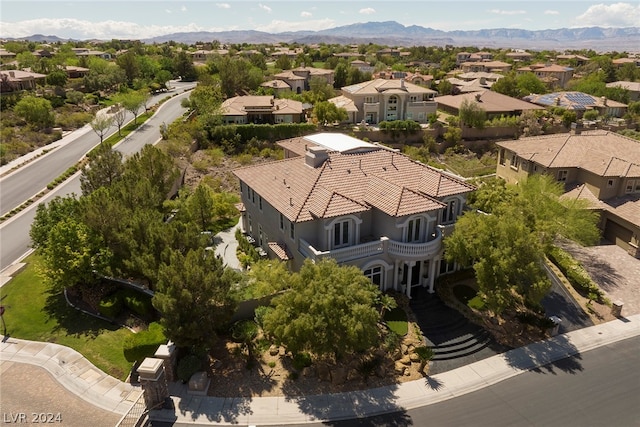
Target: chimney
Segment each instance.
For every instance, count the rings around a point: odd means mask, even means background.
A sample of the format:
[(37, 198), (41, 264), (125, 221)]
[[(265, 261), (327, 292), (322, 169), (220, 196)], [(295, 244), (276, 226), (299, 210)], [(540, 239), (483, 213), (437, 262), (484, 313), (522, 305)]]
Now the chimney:
[(15, 78), (15, 72), (13, 71), (9, 71), (9, 73), (10, 77)]
[(406, 79), (402, 78), (400, 80), (400, 87), (401, 89), (405, 89), (405, 80)]
[(322, 165), (328, 158), (328, 152), (326, 148), (315, 146), (308, 148), (305, 155), (305, 163), (311, 167), (316, 168)]
[(601, 101), (603, 106), (607, 106), (607, 98), (606, 96), (602, 96), (601, 99)]
[(481, 102), (481, 96), (482, 94), (478, 92), (478, 93), (475, 94), (475, 99), (477, 102)]

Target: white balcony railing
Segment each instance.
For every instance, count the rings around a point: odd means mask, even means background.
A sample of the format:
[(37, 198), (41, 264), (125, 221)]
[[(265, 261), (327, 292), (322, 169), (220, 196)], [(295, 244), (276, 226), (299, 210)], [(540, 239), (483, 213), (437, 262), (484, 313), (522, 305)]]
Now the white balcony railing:
[(393, 257), (406, 260), (428, 258), (441, 250), (442, 246), (442, 240), (440, 230), (437, 230), (434, 239), (423, 243), (413, 243), (393, 241), (389, 241), (388, 253)]
[(323, 258), (330, 257), (341, 263), (363, 258), (387, 254), (394, 258), (402, 260), (416, 260), (431, 257), (442, 249), (442, 233), (443, 227), (438, 227), (435, 232), (427, 242), (419, 243), (409, 243), (392, 240), (387, 237), (382, 237), (377, 240), (342, 248), (326, 251), (320, 251), (316, 249), (309, 243), (303, 239), (299, 239), (299, 251), (306, 257), (315, 261)]

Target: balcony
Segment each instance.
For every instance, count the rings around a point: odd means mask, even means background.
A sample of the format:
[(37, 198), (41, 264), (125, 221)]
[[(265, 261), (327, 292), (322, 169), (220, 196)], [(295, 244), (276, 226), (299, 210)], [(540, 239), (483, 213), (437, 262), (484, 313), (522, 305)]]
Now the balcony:
[(339, 263), (343, 263), (363, 258), (386, 255), (399, 260), (409, 261), (430, 258), (442, 249), (442, 230), (439, 226), (427, 242), (419, 243), (411, 243), (392, 240), (387, 237), (382, 237), (376, 240), (342, 248), (326, 251), (320, 251), (316, 249), (309, 243), (303, 239), (299, 239), (299, 251), (306, 257), (314, 261), (329, 257), (334, 259)]
[(380, 105), (380, 103), (378, 102), (366, 102), (363, 104), (363, 108), (364, 112), (375, 112), (379, 111)]

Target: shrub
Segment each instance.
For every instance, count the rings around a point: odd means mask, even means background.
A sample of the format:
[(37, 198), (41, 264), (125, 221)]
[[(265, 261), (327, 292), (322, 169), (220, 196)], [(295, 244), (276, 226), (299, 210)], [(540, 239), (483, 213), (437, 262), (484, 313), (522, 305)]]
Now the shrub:
[(100, 300), (98, 307), (100, 314), (106, 317), (110, 318), (114, 318), (118, 316), (122, 311), (123, 307), (123, 300), (120, 294), (116, 292), (105, 297)]
[(604, 296), (602, 292), (596, 284), (592, 280), (584, 268), (576, 260), (572, 258), (570, 254), (563, 250), (557, 247), (553, 247), (548, 253), (547, 255), (552, 262), (557, 266), (574, 288), (584, 296), (586, 296), (592, 293), (598, 296), (597, 300), (601, 300)]
[(148, 329), (126, 337), (123, 344), (123, 352), (126, 360), (131, 363), (144, 360), (144, 358), (153, 356), (160, 345), (165, 344), (167, 340), (162, 327), (159, 323), (155, 323), (150, 324)]
[(201, 358), (193, 354), (189, 354), (180, 360), (177, 367), (177, 376), (183, 383), (187, 383), (193, 374), (200, 370), (202, 365)]
[(305, 352), (300, 352), (302, 353), (297, 353), (293, 358), (292, 362), (293, 366), (297, 371), (301, 371), (303, 368), (311, 366), (312, 362), (310, 354)]
[(252, 320), (242, 320), (237, 322), (232, 326), (231, 331), (232, 338), (237, 342), (250, 342), (257, 336), (258, 332), (258, 327), (256, 323)]
[(260, 306), (255, 309), (254, 314), (254, 319), (257, 325), (261, 328), (263, 327), (263, 320), (265, 316), (272, 308), (268, 306)]
[(149, 316), (153, 312), (153, 308), (150, 296), (136, 291), (132, 289), (123, 289), (117, 292), (120, 293), (126, 307), (136, 314), (145, 317)]

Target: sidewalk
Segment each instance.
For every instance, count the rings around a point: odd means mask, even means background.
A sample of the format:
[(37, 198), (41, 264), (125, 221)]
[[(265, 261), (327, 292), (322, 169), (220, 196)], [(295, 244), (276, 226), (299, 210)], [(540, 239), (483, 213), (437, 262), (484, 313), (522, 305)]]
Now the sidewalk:
[[(191, 395), (187, 393), (186, 387), (179, 383), (169, 384), (175, 409), (152, 410), (150, 420), (186, 424), (243, 424), (276, 425), (336, 420), (368, 416), (410, 409), (439, 402), (481, 389), (532, 369), (554, 371), (554, 366), (539, 367), (583, 352), (629, 338), (640, 336), (640, 314), (560, 335), (544, 341), (520, 348), (453, 370), (419, 380), (374, 389), (335, 394), (294, 397), (221, 398)], [(0, 361), (9, 361), (34, 365), (44, 368), (64, 387), (93, 405), (120, 414), (125, 414), (141, 393), (141, 389), (122, 382), (103, 373), (74, 350), (56, 344), (35, 342), (9, 338), (0, 342)], [(563, 363), (561, 370), (572, 365), (579, 370), (579, 357)], [(37, 388), (37, 384), (20, 384), (20, 386)]]
[[(204, 397), (188, 395), (184, 386), (180, 384), (172, 384), (170, 388), (175, 410), (155, 410), (150, 412), (150, 419), (155, 421), (174, 422), (180, 424), (230, 424), (268, 425), (297, 424), (311, 422), (332, 421), (364, 417), (411, 409), (439, 402), (478, 390), (525, 372), (562, 359), (625, 339), (640, 336), (640, 315), (625, 318), (560, 335), (544, 341), (520, 348), (450, 371), (420, 380), (374, 389), (339, 394), (295, 397), (229, 398)], [(579, 358), (572, 362), (579, 369)], [(541, 369), (553, 371), (552, 365)]]

